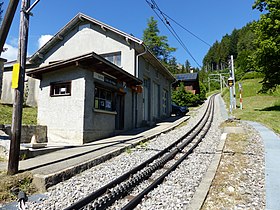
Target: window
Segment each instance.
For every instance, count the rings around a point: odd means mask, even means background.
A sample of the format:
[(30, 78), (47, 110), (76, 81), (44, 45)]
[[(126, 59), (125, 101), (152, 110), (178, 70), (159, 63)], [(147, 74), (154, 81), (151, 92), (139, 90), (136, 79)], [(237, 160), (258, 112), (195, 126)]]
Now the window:
[(70, 96), (71, 94), (71, 82), (60, 82), (58, 83), (51, 83), (50, 94), (50, 96)]
[(96, 86), (95, 91), (94, 108), (97, 109), (109, 111), (113, 111), (112, 98), (113, 98), (112, 96), (113, 92)]
[(101, 56), (105, 58), (105, 59), (118, 66), (121, 67), (121, 52), (116, 52), (114, 53), (105, 54), (101, 55)]

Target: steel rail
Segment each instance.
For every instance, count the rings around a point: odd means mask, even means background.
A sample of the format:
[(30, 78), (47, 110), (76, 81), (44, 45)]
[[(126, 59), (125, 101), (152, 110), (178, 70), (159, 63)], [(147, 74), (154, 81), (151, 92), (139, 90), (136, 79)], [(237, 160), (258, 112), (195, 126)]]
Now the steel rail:
[[(212, 125), (210, 125), (213, 120), (214, 107), (212, 110), (212, 115), (207, 127), (206, 130), (203, 135), (199, 137), (199, 139), (183, 156), (177, 161), (167, 170), (158, 178), (151, 184), (149, 186), (136, 196), (128, 203), (121, 209), (123, 210), (130, 210), (136, 207), (148, 193), (154, 189), (163, 182), (166, 176), (167, 176), (173, 171), (189, 156), (202, 140), (204, 138), (211, 126)], [(211, 105), (214, 106), (214, 105), (215, 104)]]
[[(209, 114), (207, 115), (211, 103), (209, 102), (203, 116), (196, 125), (191, 128), (188, 132), (176, 141), (166, 148), (131, 170), (107, 184), (85, 197), (74, 203), (70, 206), (64, 209), (69, 210), (80, 209), (87, 205), (107, 192), (111, 189), (133, 176), (157, 159), (161, 157), (168, 152), (170, 153), (162, 158), (162, 160), (157, 163), (156, 168), (160, 167), (160, 166), (166, 162), (174, 156), (180, 151), (188, 144), (190, 143), (192, 138), (196, 136), (196, 134), (192, 134), (197, 128), (202, 129), (201, 123)], [(117, 199), (123, 196), (121, 191), (125, 189), (120, 189), (119, 191), (115, 192), (113, 196), (111, 196), (115, 199), (107, 199), (110, 201), (105, 202), (105, 206), (109, 206)], [(135, 186), (138, 182), (142, 181), (143, 177), (140, 177), (137, 181), (129, 184), (129, 188)], [(151, 168), (146, 172), (145, 176), (147, 176), (154, 172), (155, 168)], [(177, 146), (182, 140), (187, 138), (189, 135), (189, 140), (179, 146)], [(104, 205), (101, 205), (95, 209), (104, 209)], [(178, 148), (171, 152), (170, 152), (172, 148)], [(128, 187), (126, 186), (121, 188)]]

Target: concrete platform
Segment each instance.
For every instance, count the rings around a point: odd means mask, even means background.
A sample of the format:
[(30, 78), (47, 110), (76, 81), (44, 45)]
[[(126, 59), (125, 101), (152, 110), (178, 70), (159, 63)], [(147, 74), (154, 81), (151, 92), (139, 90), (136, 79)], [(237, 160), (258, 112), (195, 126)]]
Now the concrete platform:
[[(91, 143), (79, 146), (69, 145), (52, 145), (40, 150), (50, 150), (49, 153), (37, 156), (29, 159), (23, 160), (19, 162), (19, 168), (20, 172), (27, 171), (31, 171), (34, 176), (34, 184), (43, 192), (49, 187), (56, 184), (61, 181), (69, 178), (83, 171), (108, 159), (117, 155), (140, 142), (149, 140), (161, 134), (169, 131), (189, 119), (188, 115), (181, 117), (171, 117), (164, 121), (159, 123), (155, 127), (149, 128), (138, 128), (113, 137), (95, 141)], [(7, 163), (0, 163), (0, 170), (7, 170)], [(51, 151), (51, 148), (56, 148), (58, 151)]]
[(247, 122), (256, 129), (260, 134), (264, 142), (265, 152), (265, 177), (266, 199), (266, 210), (279, 210), (280, 208), (280, 152), (280, 139), (279, 135), (277, 135), (271, 130), (267, 128), (259, 123), (255, 122)]

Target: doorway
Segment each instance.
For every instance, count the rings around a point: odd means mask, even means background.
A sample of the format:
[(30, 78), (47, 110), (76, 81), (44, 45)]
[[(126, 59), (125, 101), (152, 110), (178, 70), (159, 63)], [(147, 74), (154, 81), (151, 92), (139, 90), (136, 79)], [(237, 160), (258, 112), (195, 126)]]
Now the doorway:
[(115, 129), (118, 130), (123, 130), (124, 128), (124, 95), (122, 94), (117, 93), (116, 100), (116, 112), (117, 112), (115, 120)]

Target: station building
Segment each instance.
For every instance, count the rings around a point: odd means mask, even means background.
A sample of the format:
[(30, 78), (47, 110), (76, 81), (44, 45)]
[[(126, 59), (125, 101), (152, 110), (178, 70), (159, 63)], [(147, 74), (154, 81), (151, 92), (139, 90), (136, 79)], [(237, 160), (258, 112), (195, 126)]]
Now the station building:
[(171, 110), (171, 98), (172, 84), (176, 79), (147, 48), (142, 40), (83, 14), (79, 13), (43, 46), (28, 59), (30, 65), (38, 66), (27, 70), (27, 76), (38, 81), (38, 88), (30, 91), (39, 91), (36, 101), (38, 108), (38, 124), (48, 126), (48, 142), (64, 142), (72, 144), (82, 144), (113, 135), (131, 129), (144, 126), (153, 126), (158, 121), (170, 116)]

